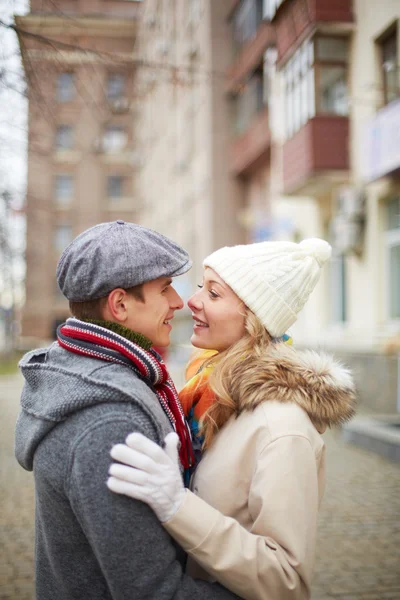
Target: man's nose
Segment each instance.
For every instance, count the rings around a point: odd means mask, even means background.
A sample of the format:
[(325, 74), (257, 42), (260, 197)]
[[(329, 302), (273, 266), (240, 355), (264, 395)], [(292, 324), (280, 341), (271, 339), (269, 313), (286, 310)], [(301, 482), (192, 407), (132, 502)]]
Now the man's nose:
[(173, 287), (171, 287), (172, 291), (172, 297), (170, 303), (170, 307), (174, 309), (175, 310), (179, 310), (183, 308), (184, 307), (184, 303), (181, 297), (180, 296)]

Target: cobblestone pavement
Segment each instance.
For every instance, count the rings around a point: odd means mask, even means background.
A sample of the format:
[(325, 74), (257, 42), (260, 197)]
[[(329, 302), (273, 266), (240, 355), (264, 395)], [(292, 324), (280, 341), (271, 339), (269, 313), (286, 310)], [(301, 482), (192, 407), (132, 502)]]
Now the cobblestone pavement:
[[(342, 442), (338, 434), (329, 433), (326, 437), (328, 452), (328, 477), (326, 493), (320, 516), (318, 554), (312, 600), (400, 600), (400, 470), (398, 466), (366, 451), (357, 449)], [(0, 482), (0, 499), (2, 508), (0, 515), (0, 600), (33, 600), (34, 596), (32, 579), (34, 534), (33, 529), (33, 509), (34, 501), (32, 475), (24, 471), (16, 464), (13, 453), (14, 426), (18, 410), (19, 393), (22, 382), (20, 376), (0, 377), (0, 400), (2, 412), (2, 434), (0, 438), (0, 463), (2, 476)]]

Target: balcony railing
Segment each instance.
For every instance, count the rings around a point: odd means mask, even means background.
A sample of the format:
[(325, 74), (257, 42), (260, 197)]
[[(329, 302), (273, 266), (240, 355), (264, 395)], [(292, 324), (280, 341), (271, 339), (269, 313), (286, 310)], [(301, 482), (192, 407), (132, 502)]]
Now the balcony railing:
[(327, 192), (330, 181), (337, 183), (345, 182), (348, 175), (349, 163), (349, 121), (347, 117), (318, 115), (312, 119), (283, 145), (283, 166), (284, 190), (286, 194), (310, 193), (315, 186), (321, 184)]

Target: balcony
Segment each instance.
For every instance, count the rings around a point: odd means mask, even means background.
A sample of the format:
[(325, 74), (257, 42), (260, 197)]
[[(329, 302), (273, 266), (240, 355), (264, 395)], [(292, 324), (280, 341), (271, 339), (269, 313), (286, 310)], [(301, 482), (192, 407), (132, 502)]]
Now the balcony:
[(318, 115), (311, 119), (290, 139), (283, 145), (283, 164), (284, 194), (305, 195), (317, 193), (321, 190), (328, 191), (330, 186), (345, 183), (348, 177), (349, 161), (349, 121), (347, 117), (334, 115)]
[(231, 170), (235, 176), (247, 176), (261, 164), (269, 160), (269, 156), (271, 140), (269, 125), (268, 109), (266, 107), (254, 117), (250, 125), (245, 132), (240, 135), (232, 142), (231, 149)]
[(263, 61), (263, 57), (265, 50), (275, 44), (275, 31), (271, 24), (263, 21), (258, 28), (255, 36), (244, 45), (241, 51), (237, 56), (236, 59), (227, 72), (226, 81), (227, 91), (233, 91), (250, 73), (256, 69), (259, 64)]
[[(352, 0), (291, 0), (285, 0), (274, 3), (278, 5), (271, 12), (272, 23), (276, 28), (276, 34), (278, 54), (278, 65), (285, 63), (297, 47), (310, 35), (318, 31), (326, 33), (342, 34), (352, 30), (354, 21), (352, 6)], [(273, 4), (275, 0), (269, 0)]]

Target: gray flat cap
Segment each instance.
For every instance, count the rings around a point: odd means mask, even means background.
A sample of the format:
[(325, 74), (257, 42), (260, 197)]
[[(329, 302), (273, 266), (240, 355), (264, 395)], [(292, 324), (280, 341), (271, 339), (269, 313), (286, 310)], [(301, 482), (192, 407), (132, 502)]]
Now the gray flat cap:
[(180, 275), (191, 269), (192, 263), (186, 251), (171, 240), (157, 232), (139, 225), (118, 220), (113, 222), (99, 224), (85, 231), (75, 238), (63, 252), (58, 263), (56, 274), (59, 287), (68, 300), (78, 302), (93, 300), (103, 297), (116, 288), (126, 289), (163, 276), (171, 277)]

